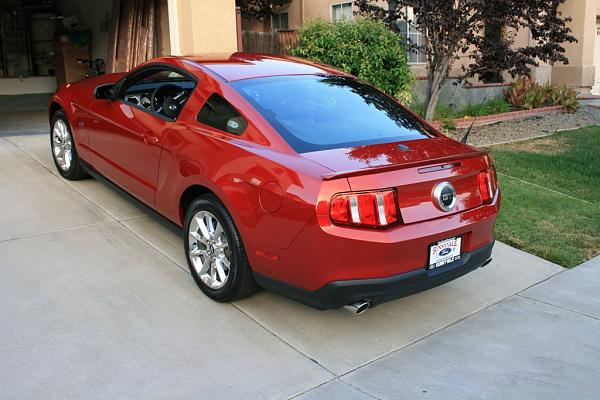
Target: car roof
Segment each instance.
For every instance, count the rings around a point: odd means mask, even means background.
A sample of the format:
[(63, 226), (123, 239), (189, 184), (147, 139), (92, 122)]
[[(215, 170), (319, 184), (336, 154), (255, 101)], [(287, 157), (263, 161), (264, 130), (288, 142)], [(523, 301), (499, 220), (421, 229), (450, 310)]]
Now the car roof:
[(188, 65), (205, 68), (222, 79), (229, 82), (233, 81), (263, 77), (273, 76), (296, 75), (350, 75), (327, 66), (322, 65), (298, 58), (286, 56), (237, 52), (232, 54), (226, 54), (199, 56), (194, 56), (178, 57), (178, 60)]

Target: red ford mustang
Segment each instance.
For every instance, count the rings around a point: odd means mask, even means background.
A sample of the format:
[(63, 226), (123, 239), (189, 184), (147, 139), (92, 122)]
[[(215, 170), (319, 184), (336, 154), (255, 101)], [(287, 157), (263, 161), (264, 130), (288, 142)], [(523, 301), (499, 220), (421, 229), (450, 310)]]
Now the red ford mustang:
[(100, 174), (184, 229), (184, 247), (192, 276), (204, 293), (216, 301), (232, 301), (252, 294), (260, 285), (322, 310), (347, 306), (358, 313), (373, 305), (442, 284), (488, 263), (494, 241), (494, 225), (501, 201), (490, 155), (445, 137), (387, 95), (343, 72), (297, 59), (240, 53), (220, 58), (174, 57), (154, 59), (125, 74), (111, 74), (60, 87), (50, 100), (51, 148), (57, 169), (63, 177), (74, 180)]

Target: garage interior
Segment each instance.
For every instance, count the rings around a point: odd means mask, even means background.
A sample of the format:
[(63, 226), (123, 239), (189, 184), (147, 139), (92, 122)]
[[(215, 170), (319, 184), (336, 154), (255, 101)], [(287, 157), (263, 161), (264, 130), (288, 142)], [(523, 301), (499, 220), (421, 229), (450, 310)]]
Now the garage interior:
[(47, 106), (48, 98), (58, 85), (105, 73), (126, 71), (146, 60), (159, 56), (170, 54), (168, 6), (166, 0), (99, 0), (88, 2), (73, 0), (0, 0), (0, 112), (44, 110)]

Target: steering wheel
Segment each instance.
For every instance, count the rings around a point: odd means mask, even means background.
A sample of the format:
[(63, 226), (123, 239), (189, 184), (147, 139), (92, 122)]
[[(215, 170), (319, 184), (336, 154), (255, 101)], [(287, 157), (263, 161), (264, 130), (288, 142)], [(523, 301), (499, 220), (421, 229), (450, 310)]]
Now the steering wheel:
[(186, 91), (177, 85), (167, 83), (157, 87), (153, 92), (151, 96), (151, 107), (153, 112), (161, 113), (170, 118), (176, 118), (188, 97)]

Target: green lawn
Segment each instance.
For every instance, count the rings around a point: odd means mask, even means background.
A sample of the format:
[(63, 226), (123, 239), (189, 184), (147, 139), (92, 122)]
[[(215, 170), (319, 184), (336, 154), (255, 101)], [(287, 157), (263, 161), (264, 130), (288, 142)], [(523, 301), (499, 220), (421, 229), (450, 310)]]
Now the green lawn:
[(496, 227), (497, 239), (566, 267), (572, 267), (600, 254), (600, 127), (589, 127), (578, 130), (558, 133), (547, 137), (491, 147), (499, 177), (503, 198), (502, 208)]

